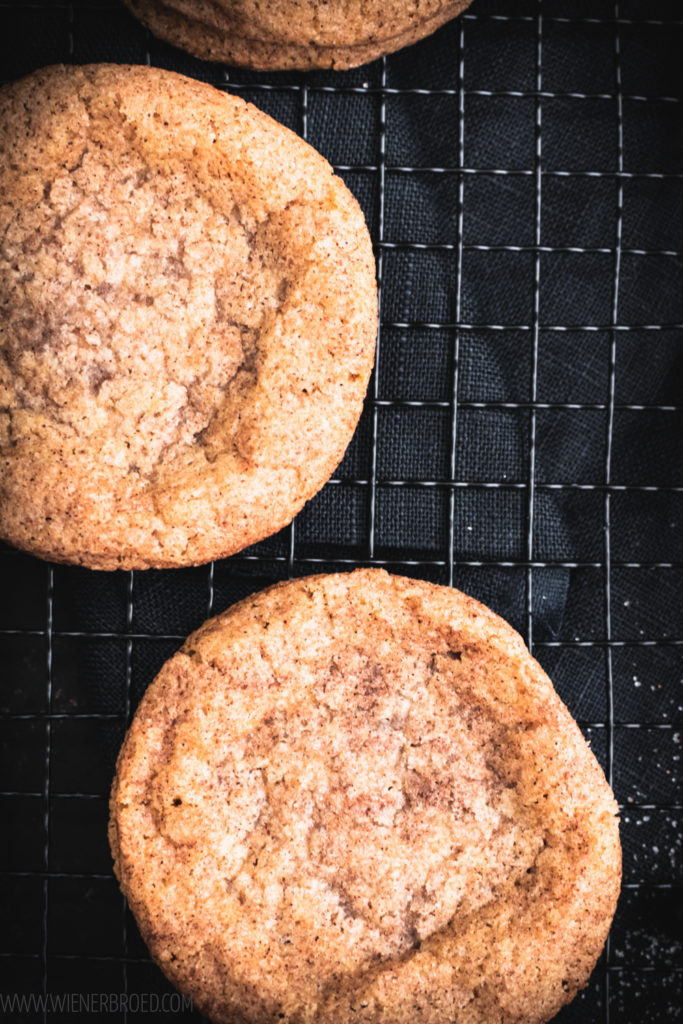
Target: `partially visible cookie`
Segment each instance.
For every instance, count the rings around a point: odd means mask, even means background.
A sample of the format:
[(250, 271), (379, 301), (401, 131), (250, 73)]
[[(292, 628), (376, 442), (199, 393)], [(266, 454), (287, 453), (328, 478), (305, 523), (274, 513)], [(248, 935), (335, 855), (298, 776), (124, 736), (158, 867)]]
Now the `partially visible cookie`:
[(616, 804), (603, 773), (549, 680), (512, 628), (486, 608), (456, 591), (371, 570), (291, 581), (254, 595), (204, 625), (164, 667), (142, 700), (121, 751), (111, 797), (110, 837), (117, 876), (155, 961), (200, 1010), (217, 1022), (315, 1024), (539, 1024), (548, 1020), (584, 986), (606, 939), (619, 891), (621, 863)]
[(198, 564), (233, 553), (283, 528), (328, 478), (342, 457), (359, 417), (373, 360), (377, 312), (374, 262), (370, 239), (358, 204), (321, 155), (290, 131), (242, 100), (180, 75), (147, 67), (97, 66), (48, 68), (0, 91), (0, 296), (3, 312), (0, 334), (0, 537), (45, 558), (105, 569)]
[(263, 70), (328, 68), (343, 69), (364, 64), (424, 38), (466, 8), (472, 0), (392, 0), (388, 2), (357, 0), (328, 3), (316, 0), (194, 0), (123, 0), (133, 13), (159, 37), (203, 59)]

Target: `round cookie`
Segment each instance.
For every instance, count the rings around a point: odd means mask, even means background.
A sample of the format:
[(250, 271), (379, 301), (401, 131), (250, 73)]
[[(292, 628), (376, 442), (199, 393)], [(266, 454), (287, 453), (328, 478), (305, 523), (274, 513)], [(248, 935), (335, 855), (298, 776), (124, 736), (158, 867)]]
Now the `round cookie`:
[(246, 599), (200, 628), (162, 669), (137, 710), (119, 757), (111, 798), (110, 838), (117, 875), (151, 953), (171, 981), (215, 1022), (315, 1024), (453, 1024), (542, 1024), (585, 985), (605, 941), (619, 892), (621, 860), (615, 802), (604, 775), (550, 681), (511, 627), (490, 611), (457, 591), (368, 569), (283, 583)]
[(421, 0), (409, 3), (404, 0), (375, 1), (371, 4), (358, 0), (340, 4), (321, 3), (317, 0), (240, 0), (123, 0), (133, 13), (159, 37), (203, 59), (263, 70), (331, 68), (344, 69), (362, 65), (426, 37), (469, 6), (471, 0)]
[(231, 554), (284, 527), (325, 482), (341, 459), (358, 421), (373, 360), (377, 310), (374, 258), (360, 207), (323, 157), (290, 131), (238, 98), (171, 72), (139, 66), (50, 67), (0, 91), (0, 289), (3, 311), (0, 345), (0, 537), (45, 558), (105, 569), (194, 565)]

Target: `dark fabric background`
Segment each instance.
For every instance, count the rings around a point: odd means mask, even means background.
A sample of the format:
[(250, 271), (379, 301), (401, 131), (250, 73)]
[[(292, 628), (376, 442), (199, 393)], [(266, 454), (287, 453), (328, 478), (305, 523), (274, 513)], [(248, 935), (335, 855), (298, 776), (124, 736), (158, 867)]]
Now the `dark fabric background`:
[[(533, 648), (611, 775), (622, 810), (625, 886), (607, 953), (584, 994), (557, 1019), (566, 1022), (638, 1024), (680, 1020), (681, 805), (679, 796), (683, 569), (681, 410), (683, 296), (680, 253), (683, 227), (680, 64), (683, 13), (677, 0), (475, 0), (469, 14), (413, 48), (349, 73), (263, 74), (205, 65), (152, 38), (115, 0), (62, 2), (0, 4), (1, 76), (9, 80), (55, 60), (152, 62), (234, 90), (306, 137), (334, 163), (364, 208), (380, 264), (382, 322), (376, 371), (359, 429), (334, 478), (283, 533), (213, 568), (110, 575), (44, 564), (6, 549), (0, 553), (1, 760), (0, 799), (7, 837), (0, 854), (0, 900), (5, 911), (0, 951), (6, 991), (167, 992), (165, 981), (149, 960), (113, 882), (105, 835), (106, 795), (126, 721), (159, 666), (207, 615), (280, 578), (369, 564), (459, 587), (496, 609), (527, 637), (530, 612)], [(535, 130), (540, 109), (540, 174)], [(536, 94), (540, 35), (541, 94)], [(534, 250), (540, 213), (540, 256)]]

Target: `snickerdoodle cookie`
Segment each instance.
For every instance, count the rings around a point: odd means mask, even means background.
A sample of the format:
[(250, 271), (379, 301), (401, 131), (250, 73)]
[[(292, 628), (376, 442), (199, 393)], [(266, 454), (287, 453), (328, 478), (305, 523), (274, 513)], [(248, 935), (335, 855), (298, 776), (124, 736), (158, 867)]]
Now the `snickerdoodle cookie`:
[(376, 319), (376, 284), (370, 239), (358, 204), (321, 155), (293, 133), (244, 101), (185, 77), (148, 67), (94, 66), (45, 69), (0, 91), (0, 295), (3, 313), (0, 329), (0, 537), (45, 558), (105, 569), (198, 564), (239, 550), (282, 528), (327, 480), (344, 453), (358, 420), (373, 360)]
[(325, 2), (317, 0), (157, 0), (123, 0), (133, 13), (161, 38), (184, 49), (201, 58), (259, 69), (350, 68), (366, 63), (424, 38), (466, 8), (472, 0), (352, 0)]
[(111, 800), (110, 836), (116, 871), (151, 953), (170, 979), (216, 1022), (306, 1024), (416, 1024), (539, 1024), (548, 1020), (585, 984), (605, 941), (620, 887), (620, 850), (615, 801), (599, 765), (549, 680), (512, 628), (483, 606), (456, 591), (370, 569), (346, 575), (317, 576), (285, 583), (248, 598), (199, 629), (161, 671), (142, 700), (120, 754)]

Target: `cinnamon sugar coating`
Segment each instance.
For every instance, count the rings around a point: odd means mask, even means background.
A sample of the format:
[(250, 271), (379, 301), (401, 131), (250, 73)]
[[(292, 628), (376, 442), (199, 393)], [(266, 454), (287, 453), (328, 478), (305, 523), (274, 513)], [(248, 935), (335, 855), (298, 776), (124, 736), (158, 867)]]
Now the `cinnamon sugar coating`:
[(232, 553), (282, 528), (325, 482), (342, 456), (358, 420), (372, 363), (376, 322), (376, 291), (370, 239), (357, 203), (323, 158), (298, 137), (243, 101), (173, 73), (146, 67), (96, 66), (46, 69), (0, 91), (0, 293), (4, 310), (0, 341), (0, 536), (41, 556), (105, 569), (196, 564)]
[(546, 676), (510, 627), (487, 609), (456, 591), (368, 569), (345, 575), (319, 576), (285, 583), (249, 598), (204, 625), (165, 666), (144, 697), (123, 746), (112, 792), (110, 835), (117, 875), (152, 954), (169, 978), (216, 1022), (326, 1024), (424, 1021), (428, 1024), (539, 1024), (550, 1019), (586, 982), (605, 940), (620, 888), (620, 858), (616, 804), (598, 764)]
[(133, 13), (159, 37), (190, 52), (199, 58), (265, 70), (326, 68), (345, 69), (364, 64), (422, 39), (467, 8), (472, 0), (373, 0), (335, 0), (330, 4), (317, 0), (123, 0)]

